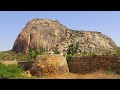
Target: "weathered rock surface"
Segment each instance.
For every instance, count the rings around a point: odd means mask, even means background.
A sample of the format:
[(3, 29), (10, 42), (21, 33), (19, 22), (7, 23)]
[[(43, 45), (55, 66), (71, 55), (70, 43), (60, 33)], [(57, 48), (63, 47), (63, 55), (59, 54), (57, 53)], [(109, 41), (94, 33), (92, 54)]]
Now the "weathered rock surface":
[(30, 70), (31, 75), (35, 76), (39, 76), (38, 77), (43, 75), (54, 74), (59, 74), (68, 73), (69, 71), (68, 67), (67, 62), (64, 56), (58, 55), (54, 55), (56, 54), (52, 55), (48, 54), (50, 55), (44, 55), (38, 56), (33, 64), (32, 68)]
[(78, 31), (69, 29), (61, 24), (57, 21), (56, 20), (44, 19), (34, 19), (30, 21), (29, 21), (18, 36), (16, 40), (12, 49), (14, 51), (18, 53), (19, 52), (21, 52), (28, 53), (30, 48), (35, 50), (36, 49), (40, 49), (43, 51), (50, 51), (50, 50), (54, 51), (56, 50), (60, 52), (61, 53), (66, 53), (70, 45), (72, 44), (75, 45), (73, 46), (78, 45), (78, 48), (77, 53), (83, 53), (96, 52), (96, 54), (104, 54), (109, 52), (109, 53), (113, 52), (116, 46), (116, 45), (112, 39), (103, 34), (99, 32), (91, 31), (81, 31), (83, 30)]

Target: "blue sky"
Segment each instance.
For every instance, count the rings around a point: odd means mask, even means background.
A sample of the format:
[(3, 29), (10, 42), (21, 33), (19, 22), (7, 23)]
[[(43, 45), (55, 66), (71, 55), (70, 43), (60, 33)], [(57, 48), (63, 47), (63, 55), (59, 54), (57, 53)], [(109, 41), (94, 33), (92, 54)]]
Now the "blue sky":
[(119, 47), (120, 45), (120, 40), (119, 36), (120, 32), (120, 11), (0, 11), (0, 46), (0, 51), (4, 51), (12, 49), (14, 42), (18, 35), (25, 26), (28, 21), (34, 18), (45, 18), (57, 20), (63, 24), (64, 25), (71, 29), (81, 30), (98, 31), (99, 31), (108, 36), (112, 38)]

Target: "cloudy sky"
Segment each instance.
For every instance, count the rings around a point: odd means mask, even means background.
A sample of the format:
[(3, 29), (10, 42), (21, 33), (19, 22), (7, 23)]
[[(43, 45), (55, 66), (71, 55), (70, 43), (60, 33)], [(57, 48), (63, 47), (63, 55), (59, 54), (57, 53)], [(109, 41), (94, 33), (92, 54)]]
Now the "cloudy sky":
[(38, 18), (51, 19), (57, 20), (63, 24), (64, 25), (71, 29), (80, 30), (98, 31), (101, 32), (106, 35), (112, 38), (119, 47), (120, 45), (120, 37), (119, 39), (120, 33), (120, 11), (0, 11), (0, 46), (0, 51), (4, 51), (12, 49), (14, 42), (18, 35), (25, 26), (28, 21), (34, 18)]

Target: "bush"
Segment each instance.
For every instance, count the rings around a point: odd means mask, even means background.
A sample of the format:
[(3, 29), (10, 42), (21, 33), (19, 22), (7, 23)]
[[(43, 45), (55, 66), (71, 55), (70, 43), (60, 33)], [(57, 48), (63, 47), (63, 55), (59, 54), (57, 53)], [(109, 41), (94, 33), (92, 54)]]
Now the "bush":
[(21, 68), (18, 68), (17, 65), (5, 65), (0, 63), (0, 79), (17, 79), (24, 78), (23, 74), (26, 72)]
[(116, 54), (120, 56), (120, 47), (117, 47), (116, 50)]
[(67, 54), (66, 57), (66, 58), (68, 65), (70, 64), (72, 56), (71, 54)]
[(35, 52), (37, 55), (41, 55), (42, 53), (40, 49), (36, 49)]
[(36, 58), (37, 57), (37, 53), (36, 55), (35, 51), (31, 51), (29, 55), (30, 55), (31, 58)]
[(30, 50), (28, 55), (32, 58), (36, 58), (37, 56), (42, 54), (41, 50), (39, 49), (35, 49), (37, 50), (30, 49)]
[(97, 56), (97, 54), (96, 54), (94, 50), (94, 52), (90, 51), (88, 54), (88, 56)]
[(68, 54), (72, 54), (73, 56), (75, 52), (73, 44), (71, 44), (68, 49), (67, 55)]
[(53, 51), (55, 54), (60, 54), (60, 53), (57, 48), (54, 48)]
[(87, 56), (87, 54), (84, 50), (84, 52), (82, 52), (81, 51), (80, 56)]
[(78, 43), (75, 45), (71, 44), (68, 48), (67, 55), (66, 53), (66, 58), (68, 65), (70, 64), (71, 60), (72, 57), (77, 55), (77, 51), (79, 46), (79, 43)]

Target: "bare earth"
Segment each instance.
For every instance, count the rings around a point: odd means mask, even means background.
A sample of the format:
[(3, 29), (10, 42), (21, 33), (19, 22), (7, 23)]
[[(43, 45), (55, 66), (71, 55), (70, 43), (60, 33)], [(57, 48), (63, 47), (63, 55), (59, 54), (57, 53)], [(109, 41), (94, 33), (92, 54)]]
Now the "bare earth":
[(88, 74), (75, 74), (71, 73), (59, 74), (54, 75), (56, 74), (47, 75), (49, 76), (44, 76), (40, 78), (36, 78), (39, 79), (120, 79), (120, 75), (110, 73), (106, 73), (102, 71), (99, 71), (94, 73)]

